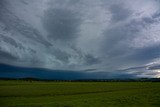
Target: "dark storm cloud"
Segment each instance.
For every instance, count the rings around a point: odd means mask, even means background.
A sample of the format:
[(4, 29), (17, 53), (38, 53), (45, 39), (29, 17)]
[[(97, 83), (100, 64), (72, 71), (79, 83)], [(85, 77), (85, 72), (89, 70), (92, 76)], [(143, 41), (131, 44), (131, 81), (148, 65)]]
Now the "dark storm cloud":
[(132, 50), (132, 54), (128, 56), (128, 59), (132, 58), (130, 59), (132, 60), (136, 60), (137, 62), (142, 61), (147, 62), (153, 59), (158, 58), (160, 57), (160, 45), (153, 45), (155, 46), (147, 47), (142, 49), (138, 49)]
[[(141, 21), (133, 19), (133, 20), (128, 21), (130, 22), (119, 24), (121, 25), (116, 25), (108, 29), (104, 30), (103, 34), (104, 36), (103, 40), (103, 44), (102, 47), (104, 47), (106, 52), (110, 54), (109, 55), (113, 56), (122, 55), (127, 52), (130, 51), (129, 45), (129, 41), (130, 43), (135, 37), (140, 36), (136, 34), (141, 31), (141, 29), (146, 27), (147, 25), (148, 27), (148, 23), (142, 23), (147, 20), (144, 19), (142, 20)], [(124, 12), (125, 14), (125, 11)]]
[[(101, 52), (106, 59), (105, 62), (107, 65), (107, 67), (111, 66), (112, 67), (108, 69), (112, 69), (117, 70), (118, 67), (121, 66), (125, 65), (126, 63), (126, 62), (130, 64), (131, 63), (129, 62), (133, 60), (129, 60), (125, 57), (127, 56), (131, 53), (132, 49), (129, 47), (128, 42), (129, 41), (134, 37), (132, 30), (135, 29), (127, 26), (128, 25), (118, 25), (120, 26), (116, 26), (112, 28), (105, 30), (103, 33), (104, 36), (101, 45), (100, 43), (101, 47)], [(135, 28), (137, 29), (136, 26)]]
[(87, 54), (84, 56), (85, 64), (89, 65), (98, 64), (102, 61), (98, 58), (96, 58), (91, 54)]
[(129, 77), (132, 78), (136, 78), (136, 75), (124, 73), (122, 72), (91, 72), (78, 71), (62, 70), (54, 70), (39, 68), (29, 68), (13, 66), (8, 65), (4, 64), (0, 64), (0, 73), (1, 73), (0, 77), (11, 78), (29, 78), (46, 79), (53, 79), (64, 80), (68, 80), (85, 79), (107, 79), (105, 78), (112, 79), (124, 79)]
[(109, 54), (107, 55), (115, 56), (117, 55), (121, 55), (128, 50), (126, 50), (126, 45), (122, 43), (122, 44), (120, 43), (124, 41), (125, 44), (125, 40), (131, 36), (132, 35), (128, 35), (131, 33), (127, 30), (129, 29), (125, 26), (120, 26), (118, 27), (104, 31), (104, 36), (103, 43), (104, 43), (102, 47), (104, 48), (103, 51), (107, 51), (105, 52)]
[(16, 61), (18, 58), (15, 56), (7, 52), (1, 51), (0, 49), (0, 63), (3, 63), (4, 60), (5, 63), (9, 61), (14, 61), (12, 60)]
[(53, 52), (54, 56), (59, 60), (63, 62), (68, 63), (69, 59), (70, 56), (71, 58), (71, 55), (67, 53), (66, 52), (59, 49), (55, 49)]
[[(67, 75), (78, 76), (82, 78), (86, 77), (103, 78), (133, 77), (144, 76), (155, 76), (159, 74), (151, 71), (160, 67), (151, 67), (146, 64), (155, 63), (159, 66), (160, 50), (160, 40), (159, 36), (160, 30), (160, 16), (159, 3), (154, 0), (137, 0), (133, 1), (127, 0), (123, 1), (119, 0), (50, 0), (41, 0), (37, 1), (27, 0), (0, 0), (0, 62), (13, 65), (32, 67), (38, 67), (65, 70), (70, 74), (64, 73), (57, 74), (57, 72), (52, 74), (55, 78), (54, 74), (58, 76), (58, 78), (63, 78)], [(78, 73), (67, 71), (72, 69)], [(49, 70), (45, 78), (50, 75)], [(42, 77), (43, 73), (41, 74), (35, 74)], [(27, 75), (29, 74), (23, 73), (23, 74)]]
[(160, 12), (155, 13), (152, 17), (153, 18), (159, 18), (160, 16)]
[(21, 34), (24, 35), (25, 35), (25, 37), (32, 39), (47, 46), (51, 46), (51, 44), (44, 39), (46, 38), (43, 38), (39, 31), (31, 26), (29, 23), (27, 23), (23, 20), (19, 18), (13, 13), (9, 10), (7, 9), (10, 5), (9, 6), (7, 2), (3, 3), (5, 2), (1, 3), (0, 15), (1, 17), (0, 16), (0, 21), (2, 21), (5, 25), (6, 26), (4, 30), (8, 30), (8, 31), (12, 30), (16, 31)]
[(53, 5), (58, 7), (61, 6), (60, 8), (63, 6), (67, 7), (66, 6), (69, 8), (76, 5), (77, 7), (77, 3), (79, 5), (81, 0), (75, 0), (77, 1), (73, 0), (49, 0), (49, 5), (53, 6)]
[(150, 66), (149, 65), (148, 70), (160, 70), (160, 65), (152, 65), (154, 66)]
[(128, 18), (131, 14), (131, 11), (127, 8), (126, 8), (122, 5), (116, 4), (114, 4), (110, 6), (110, 10), (112, 14), (112, 21), (115, 22), (119, 21), (123, 21)]
[(77, 38), (79, 30), (79, 27), (81, 23), (80, 15), (75, 12), (72, 10), (71, 10), (64, 8), (65, 9), (61, 8), (49, 8), (45, 13), (43, 20), (43, 23), (45, 28), (48, 32), (48, 38), (55, 40), (59, 40), (66, 41), (71, 40), (75, 38)]
[(20, 1), (26, 5), (28, 5), (28, 1), (27, 3), (26, 0), (22, 0)]
[(148, 78), (152, 77), (156, 77), (154, 76), (159, 75), (159, 72), (158, 72), (154, 70), (159, 70), (160, 66), (156, 64), (157, 65), (152, 64), (154, 65), (149, 65), (141, 66), (133, 67), (121, 70), (117, 70), (120, 72), (126, 73), (132, 75), (136, 77), (148, 77), (146, 78), (150, 77)]
[(0, 41), (3, 41), (12, 45), (16, 47), (17, 48), (23, 49), (25, 48), (21, 45), (23, 44), (18, 43), (13, 39), (9, 37), (5, 36), (4, 36), (0, 34), (0, 38), (1, 40)]
[[(135, 14), (133, 10), (127, 6), (118, 3), (118, 5), (113, 3), (114, 5), (109, 6), (109, 9), (111, 13), (111, 20), (108, 27), (105, 30), (104, 28), (102, 42), (100, 45), (101, 47), (101, 53), (105, 59), (104, 63), (106, 63), (103, 65), (107, 65), (106, 68), (107, 69), (114, 72), (119, 69), (124, 68), (142, 65), (144, 66), (144, 65), (148, 63), (153, 61), (153, 59), (156, 59), (160, 57), (160, 50), (159, 45), (155, 44), (151, 46), (146, 46), (145, 44), (142, 48), (137, 48), (139, 43), (139, 45), (144, 43), (142, 42), (146, 40), (145, 35), (147, 34), (144, 34), (140, 33), (144, 30), (149, 29), (148, 26), (151, 26), (155, 24), (159, 23), (159, 17), (156, 12), (150, 16), (152, 17), (145, 16), (141, 18), (142, 17), (134, 18), (138, 16), (133, 16), (133, 14)], [(143, 69), (139, 69), (127, 70), (123, 70), (120, 72), (124, 72), (137, 76), (145, 76), (149, 75), (149, 70), (146, 74), (145, 72), (145, 68), (143, 67)], [(133, 39), (141, 37), (142, 37), (139, 42), (137, 42), (133, 45), (135, 46), (133, 49), (132, 44)], [(152, 76), (154, 76), (155, 72), (154, 74), (149, 76)], [(148, 36), (147, 39), (149, 39)], [(153, 35), (155, 34), (150, 34)]]

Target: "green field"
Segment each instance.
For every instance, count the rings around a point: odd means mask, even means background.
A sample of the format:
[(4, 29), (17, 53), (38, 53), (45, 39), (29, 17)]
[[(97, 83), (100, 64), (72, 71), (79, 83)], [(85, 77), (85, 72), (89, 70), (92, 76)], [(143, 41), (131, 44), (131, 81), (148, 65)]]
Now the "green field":
[(34, 81), (30, 82), (28, 81), (14, 80), (1, 80), (0, 83), (0, 107), (9, 107), (7, 106), (16, 107), (69, 107), (160, 107), (160, 83), (158, 82), (50, 82)]

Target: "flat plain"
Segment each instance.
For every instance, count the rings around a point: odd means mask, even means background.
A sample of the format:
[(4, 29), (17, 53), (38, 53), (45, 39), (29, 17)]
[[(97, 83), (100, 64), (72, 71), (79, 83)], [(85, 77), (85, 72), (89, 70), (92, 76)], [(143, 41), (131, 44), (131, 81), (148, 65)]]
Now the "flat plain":
[(0, 107), (160, 107), (160, 82), (68, 82), (34, 81), (12, 80), (0, 80)]

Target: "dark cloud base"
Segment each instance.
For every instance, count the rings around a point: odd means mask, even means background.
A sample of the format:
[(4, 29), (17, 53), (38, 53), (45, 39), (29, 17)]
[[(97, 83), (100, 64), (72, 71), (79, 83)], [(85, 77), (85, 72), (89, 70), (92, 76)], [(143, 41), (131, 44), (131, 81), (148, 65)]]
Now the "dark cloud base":
[(58, 80), (70, 80), (87, 79), (121, 79), (136, 78), (136, 75), (131, 75), (126, 73), (116, 72), (86, 72), (85, 70), (83, 71), (75, 71), (59, 70), (53, 70), (41, 68), (29, 68), (13, 66), (5, 64), (0, 64), (0, 78), (34, 78), (41, 79)]

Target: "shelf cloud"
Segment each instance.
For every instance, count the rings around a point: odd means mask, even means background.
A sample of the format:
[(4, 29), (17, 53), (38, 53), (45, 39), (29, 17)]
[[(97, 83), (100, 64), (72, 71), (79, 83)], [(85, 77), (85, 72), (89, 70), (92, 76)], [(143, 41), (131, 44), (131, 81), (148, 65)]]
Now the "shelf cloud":
[[(93, 72), (96, 74), (102, 72), (109, 73), (115, 75), (121, 76), (120, 74), (130, 77), (160, 77), (160, 36), (160, 2), (157, 0), (136, 0), (132, 1), (128, 0), (123, 1), (121, 0), (59, 0), (40, 0), (36, 1), (30, 0), (1, 0), (0, 3), (0, 63), (5, 64), (22, 67), (31, 67), (45, 68), (55, 70), (61, 70), (65, 71), (71, 70), (79, 72)], [(128, 69), (130, 68), (137, 68), (135, 69)]]

